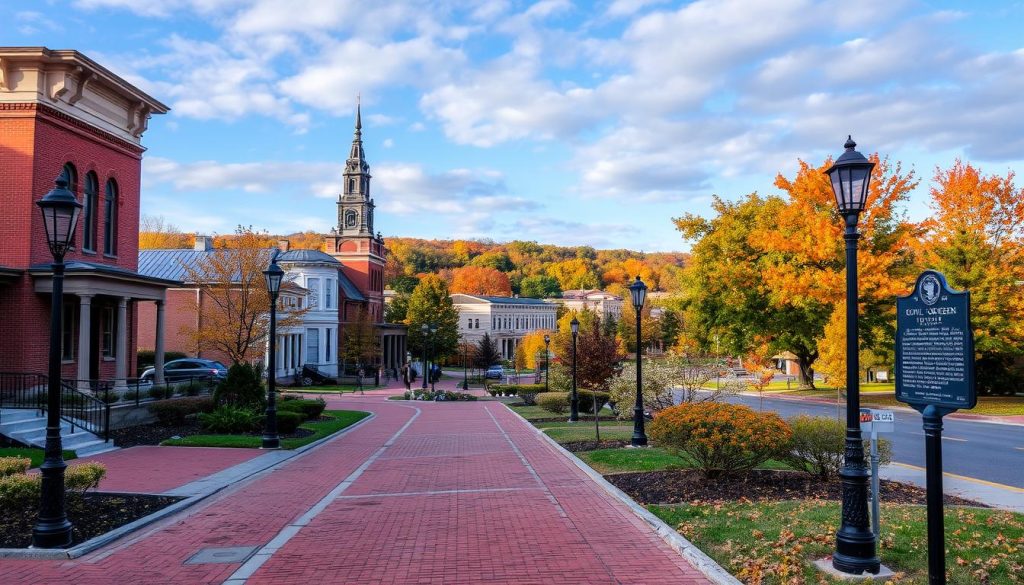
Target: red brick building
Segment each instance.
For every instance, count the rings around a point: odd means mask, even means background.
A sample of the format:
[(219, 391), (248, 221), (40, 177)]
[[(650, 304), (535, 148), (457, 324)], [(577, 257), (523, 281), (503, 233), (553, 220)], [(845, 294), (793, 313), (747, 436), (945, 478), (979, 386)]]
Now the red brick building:
[(5, 215), (0, 228), (0, 340), (0, 371), (45, 373), (48, 351), (52, 260), (36, 202), (54, 187), (54, 180), (62, 174), (83, 207), (72, 249), (67, 254), (62, 342), (63, 374), (67, 378), (83, 380), (114, 379), (121, 385), (135, 373), (136, 307), (141, 303), (162, 305), (169, 282), (137, 273), (141, 159), (145, 150), (140, 142), (151, 115), (166, 113), (169, 108), (77, 51), (27, 47), (0, 47), (0, 195)]

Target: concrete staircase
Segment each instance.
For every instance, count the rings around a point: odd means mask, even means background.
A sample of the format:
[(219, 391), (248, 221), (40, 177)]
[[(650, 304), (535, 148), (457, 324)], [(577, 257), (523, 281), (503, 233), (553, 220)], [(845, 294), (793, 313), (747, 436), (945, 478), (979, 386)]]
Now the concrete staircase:
[[(33, 447), (45, 448), (46, 416), (37, 410), (17, 409), (0, 409), (0, 434), (14, 441)], [(61, 425), (62, 446), (64, 450), (74, 451), (79, 458), (119, 449), (112, 442), (104, 442), (102, 438), (77, 426), (73, 431), (70, 423), (62, 420)]]

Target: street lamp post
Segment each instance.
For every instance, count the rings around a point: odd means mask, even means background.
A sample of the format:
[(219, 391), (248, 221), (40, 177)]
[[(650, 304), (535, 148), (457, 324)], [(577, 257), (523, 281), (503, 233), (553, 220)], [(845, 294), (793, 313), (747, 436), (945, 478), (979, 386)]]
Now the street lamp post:
[[(430, 357), (433, 361), (437, 359), (435, 352), (435, 344), (437, 329), (437, 325), (431, 324), (429, 329), (430, 333)], [(430, 387), (432, 393), (435, 389), (434, 385), (435, 383), (434, 377), (431, 372)]]
[(264, 272), (267, 288), (270, 298), (270, 310), (267, 383), (267, 405), (265, 413), (265, 425), (262, 443), (262, 449), (280, 449), (280, 441), (277, 428), (276, 393), (276, 339), (277, 301), (284, 272), (276, 263), (276, 250), (269, 266)]
[(428, 386), (427, 353), (427, 342), (430, 326), (424, 323), (421, 326), (423, 348), (422, 389), (426, 390)]
[(546, 334), (544, 335), (545, 349), (545, 392), (549, 392), (549, 374), (550, 352), (550, 335)]
[(636, 318), (636, 397), (634, 409), (634, 430), (631, 439), (631, 447), (638, 447), (646, 446), (648, 442), (645, 432), (644, 423), (644, 414), (642, 390), (641, 329), (641, 313), (645, 300), (647, 288), (638, 274), (633, 284), (629, 286)]
[(52, 271), (51, 313), (48, 367), (47, 416), (44, 461), (40, 467), (41, 481), (41, 494), (38, 518), (32, 534), (32, 546), (38, 548), (53, 548), (70, 546), (72, 538), (72, 526), (66, 516), (64, 475), (66, 466), (62, 456), (62, 439), (60, 433), (61, 382), (61, 350), (60, 343), (62, 328), (63, 302), (64, 256), (70, 247), (82, 206), (67, 188), (68, 182), (63, 175), (56, 182), (56, 188), (47, 193), (37, 204), (41, 210), (49, 249), (53, 258)]
[(574, 422), (578, 421), (578, 406), (577, 383), (577, 341), (579, 330), (579, 322), (575, 315), (570, 324), (572, 339), (572, 381), (570, 401), (570, 422)]
[(841, 525), (837, 533), (833, 564), (834, 568), (845, 573), (858, 574), (865, 572), (876, 574), (880, 571), (880, 562), (876, 554), (876, 540), (868, 520), (868, 472), (865, 463), (860, 425), (857, 262), (858, 220), (866, 202), (873, 163), (855, 150), (856, 144), (850, 136), (844, 145), (845, 151), (826, 172), (829, 177), (840, 215), (844, 216), (845, 230), (844, 235), (846, 254), (846, 354), (847, 424), (843, 467), (840, 472), (842, 483), (842, 504)]
[(463, 346), (463, 350), (464, 380), (462, 386), (463, 391), (468, 391), (468, 351), (469, 347), (468, 342), (464, 342)]

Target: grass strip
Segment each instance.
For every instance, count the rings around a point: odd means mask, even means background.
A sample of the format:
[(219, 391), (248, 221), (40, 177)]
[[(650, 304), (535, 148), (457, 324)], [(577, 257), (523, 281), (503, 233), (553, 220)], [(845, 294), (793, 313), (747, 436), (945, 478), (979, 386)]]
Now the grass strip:
[[(327, 410), (322, 414), (332, 418), (332, 420), (309, 422), (304, 423), (299, 427), (315, 431), (312, 435), (299, 438), (286, 438), (281, 440), (281, 448), (286, 449), (295, 449), (333, 434), (367, 417), (371, 413), (360, 411), (334, 410)], [(160, 445), (165, 446), (212, 447), (245, 448), (260, 448), (263, 439), (259, 436), (246, 435), (206, 434), (165, 440)]]
[[(0, 457), (12, 457), (27, 458), (31, 459), (31, 468), (39, 467), (43, 461), (44, 457), (44, 450), (37, 448), (0, 448)], [(74, 451), (62, 450), (64, 461), (75, 460), (77, 457)]]
[[(840, 503), (814, 500), (799, 501), (696, 504), (677, 506), (647, 506), (650, 510), (696, 545), (744, 583), (779, 585), (794, 583), (842, 583), (818, 572), (810, 563), (833, 552), (835, 534), (840, 518)], [(945, 512), (948, 583), (1006, 585), (1024, 582), (1020, 575), (1022, 554), (1024, 550), (1024, 515), (996, 510), (946, 506)], [(925, 585), (927, 581), (927, 544), (926, 509), (922, 506), (882, 503), (882, 526), (879, 553), (882, 562), (899, 575), (890, 582), (908, 585)]]

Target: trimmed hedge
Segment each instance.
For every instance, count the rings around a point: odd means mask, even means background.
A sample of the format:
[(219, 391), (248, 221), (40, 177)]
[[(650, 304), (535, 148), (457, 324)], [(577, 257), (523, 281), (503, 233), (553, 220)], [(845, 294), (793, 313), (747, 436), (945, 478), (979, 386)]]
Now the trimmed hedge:
[[(293, 434), (297, 429), (305, 420), (303, 413), (299, 412), (285, 411), (278, 410), (277, 415), (277, 429), (280, 434)], [(261, 416), (261, 423), (263, 421)]]
[(326, 402), (322, 399), (296, 399), (281, 401), (277, 407), (279, 412), (284, 411), (301, 413), (306, 420), (316, 420), (321, 416), (326, 407)]
[(542, 384), (495, 384), (488, 387), (488, 393), (494, 396), (497, 394), (502, 394), (521, 397), (526, 405), (531, 406), (536, 404), (535, 400), (537, 395), (545, 392), (545, 386)]
[(199, 414), (199, 420), (204, 429), (208, 432), (218, 434), (239, 434), (252, 431), (257, 425), (257, 416), (251, 411), (247, 409), (228, 406), (220, 406), (211, 412)]
[(213, 412), (215, 406), (212, 397), (190, 397), (160, 402), (149, 405), (149, 409), (161, 424), (170, 426), (184, 424), (185, 420), (188, 415)]
[(609, 392), (582, 390), (578, 390), (578, 409), (582, 412), (592, 413), (594, 408), (594, 399), (596, 395), (598, 403), (597, 407), (599, 411), (608, 403), (610, 396)]
[(561, 392), (547, 392), (536, 395), (536, 401), (537, 405), (546, 410), (555, 414), (563, 414), (569, 411), (569, 393)]

